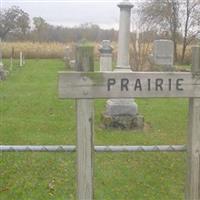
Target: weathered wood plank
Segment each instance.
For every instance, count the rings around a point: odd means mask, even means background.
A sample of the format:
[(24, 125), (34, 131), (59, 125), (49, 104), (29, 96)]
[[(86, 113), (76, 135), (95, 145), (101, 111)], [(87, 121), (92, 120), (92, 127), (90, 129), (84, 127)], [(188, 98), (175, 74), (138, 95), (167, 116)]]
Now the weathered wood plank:
[(93, 198), (93, 118), (94, 120), (93, 113), (93, 100), (89, 100), (81, 99), (82, 100), (77, 100), (77, 191), (78, 199), (81, 200), (87, 199), (88, 200), (92, 200)]
[[(186, 199), (189, 200), (200, 200), (200, 98), (190, 98), (189, 103), (189, 121), (188, 142), (188, 172), (186, 190)], [(193, 47), (192, 50), (193, 58), (192, 71), (194, 75), (195, 76), (199, 74), (200, 72), (200, 47)]]
[(200, 97), (200, 76), (193, 76), (193, 74), (188, 72), (131, 72), (95, 72), (91, 73), (65, 72), (59, 72), (59, 98), (73, 98), (77, 99), (84, 98), (122, 98), (145, 97)]
[[(93, 104), (93, 100), (79, 99), (77, 102), (77, 200), (93, 200), (93, 153), (94, 149), (93, 142), (93, 119), (94, 119), (93, 115), (94, 111), (93, 110), (94, 106)], [(79, 71), (89, 71), (94, 70), (93, 59), (93, 47), (83, 45), (85, 46), (78, 46), (76, 54), (76, 63)], [(90, 68), (88, 68), (88, 64), (90, 64)]]

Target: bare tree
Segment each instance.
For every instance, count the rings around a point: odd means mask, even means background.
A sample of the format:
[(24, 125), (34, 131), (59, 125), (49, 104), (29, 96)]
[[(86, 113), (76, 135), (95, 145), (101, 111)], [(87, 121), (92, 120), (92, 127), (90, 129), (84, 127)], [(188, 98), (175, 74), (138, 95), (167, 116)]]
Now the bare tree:
[(174, 59), (177, 60), (177, 38), (179, 30), (180, 25), (179, 16), (179, 11), (180, 5), (178, 0), (167, 0), (167, 2), (170, 12), (169, 19), (168, 17), (170, 27), (171, 37), (171, 38), (174, 43)]
[(182, 48), (181, 63), (185, 62), (184, 61), (186, 49), (189, 44), (199, 35), (200, 35), (200, 0), (185, 0), (183, 3), (182, 10), (183, 18), (182, 22), (183, 30), (183, 43)]
[(130, 47), (130, 53), (131, 51), (130, 58), (130, 62), (133, 69), (137, 71), (141, 71), (143, 66), (146, 64), (147, 64), (149, 53), (150, 53), (151, 45), (152, 44), (156, 34), (155, 30), (150, 24), (144, 23), (143, 22), (141, 19), (142, 19), (143, 15), (137, 7), (136, 6), (133, 8), (132, 19), (132, 23), (133, 31), (131, 34), (130, 42), (131, 40)]
[(142, 14), (142, 20), (144, 24), (146, 24), (150, 25), (155, 28), (158, 32), (162, 33), (163, 31), (168, 32), (170, 37), (174, 43), (174, 53), (175, 61), (177, 58), (177, 36), (179, 32), (180, 25), (179, 14), (180, 4), (178, 0), (148, 0), (141, 4), (140, 10)]

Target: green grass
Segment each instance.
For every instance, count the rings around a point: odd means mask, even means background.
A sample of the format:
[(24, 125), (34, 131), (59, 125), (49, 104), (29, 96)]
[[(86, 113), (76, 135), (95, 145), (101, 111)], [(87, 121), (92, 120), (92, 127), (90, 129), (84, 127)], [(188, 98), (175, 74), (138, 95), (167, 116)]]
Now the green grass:
[[(24, 144), (41, 145), (75, 144), (76, 136), (75, 101), (71, 100), (59, 100), (57, 92), (57, 71), (63, 70), (64, 64), (59, 60), (27, 60), (26, 66), (20, 68), (16, 67), (9, 76), (7, 80), (0, 83), (0, 143), (5, 144), (26, 145)], [(95, 153), (95, 199), (100, 200), (128, 200), (132, 199), (141, 200), (180, 200), (184, 199), (184, 190), (186, 169), (186, 153), (142, 153), (138, 152), (136, 153)], [(76, 153), (26, 153), (8, 152), (6, 153), (0, 153), (1, 157), (0, 164), (0, 199), (5, 200), (36, 200), (55, 199), (57, 200), (76, 199), (76, 175), (75, 171)], [(105, 109), (105, 104), (106, 100), (95, 100), (95, 145), (141, 145), (168, 144), (185, 144), (186, 140), (187, 120), (187, 109), (188, 101), (184, 99), (136, 99), (139, 106), (139, 112), (145, 116), (146, 128), (144, 132), (136, 131), (104, 130), (101, 125), (101, 114)]]
[(191, 71), (191, 65), (176, 65), (176, 70), (181, 71)]

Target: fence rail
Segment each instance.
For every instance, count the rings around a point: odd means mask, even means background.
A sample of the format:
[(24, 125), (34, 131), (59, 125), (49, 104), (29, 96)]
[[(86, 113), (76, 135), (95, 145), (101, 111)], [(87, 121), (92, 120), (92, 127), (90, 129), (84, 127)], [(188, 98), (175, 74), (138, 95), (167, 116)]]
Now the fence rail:
[[(144, 146), (129, 146), (125, 145), (115, 146), (110, 145), (108, 146), (95, 146), (94, 149), (97, 152), (182, 152), (186, 151), (186, 145), (164, 145)], [(76, 146), (74, 145), (48, 145), (44, 146), (38, 145), (40, 146), (30, 145), (0, 145), (0, 152), (75, 152), (76, 150)]]

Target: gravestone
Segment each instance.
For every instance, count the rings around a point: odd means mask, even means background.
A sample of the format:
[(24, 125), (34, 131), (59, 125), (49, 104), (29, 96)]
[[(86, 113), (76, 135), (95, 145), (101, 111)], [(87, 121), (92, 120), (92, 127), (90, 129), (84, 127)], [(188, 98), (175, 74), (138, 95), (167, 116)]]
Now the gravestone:
[(111, 46), (111, 42), (108, 40), (103, 40), (101, 44), (101, 47), (99, 48), (100, 56), (100, 71), (112, 71), (112, 54), (113, 48)]
[[(111, 99), (107, 101), (106, 107), (106, 111), (102, 116), (102, 120), (105, 127), (107, 128), (112, 127), (110, 128), (131, 129), (142, 129), (143, 127), (144, 121), (143, 117), (138, 114), (138, 107), (134, 99)], [(130, 30), (130, 26), (131, 8), (134, 6), (128, 1), (124, 1), (117, 5), (120, 9), (120, 21), (118, 41), (118, 46), (117, 65), (116, 69), (113, 71), (122, 72), (131, 72), (131, 69), (129, 63), (129, 44)]]
[(172, 71), (174, 62), (174, 45), (173, 41), (169, 40), (156, 40), (154, 41), (153, 50), (153, 60), (154, 64), (162, 66), (164, 71)]
[(65, 67), (67, 70), (70, 66), (70, 56), (69, 53), (70, 55), (69, 51), (70, 51), (69, 47), (66, 47), (64, 50), (64, 59)]
[(74, 57), (75, 51), (75, 46), (74, 48), (72, 47), (66, 47), (64, 50), (64, 58), (65, 68), (68, 69), (70, 68), (72, 70), (76, 70), (76, 62)]
[(75, 70), (76, 66), (76, 61), (75, 60), (71, 60), (69, 61), (70, 69)]

